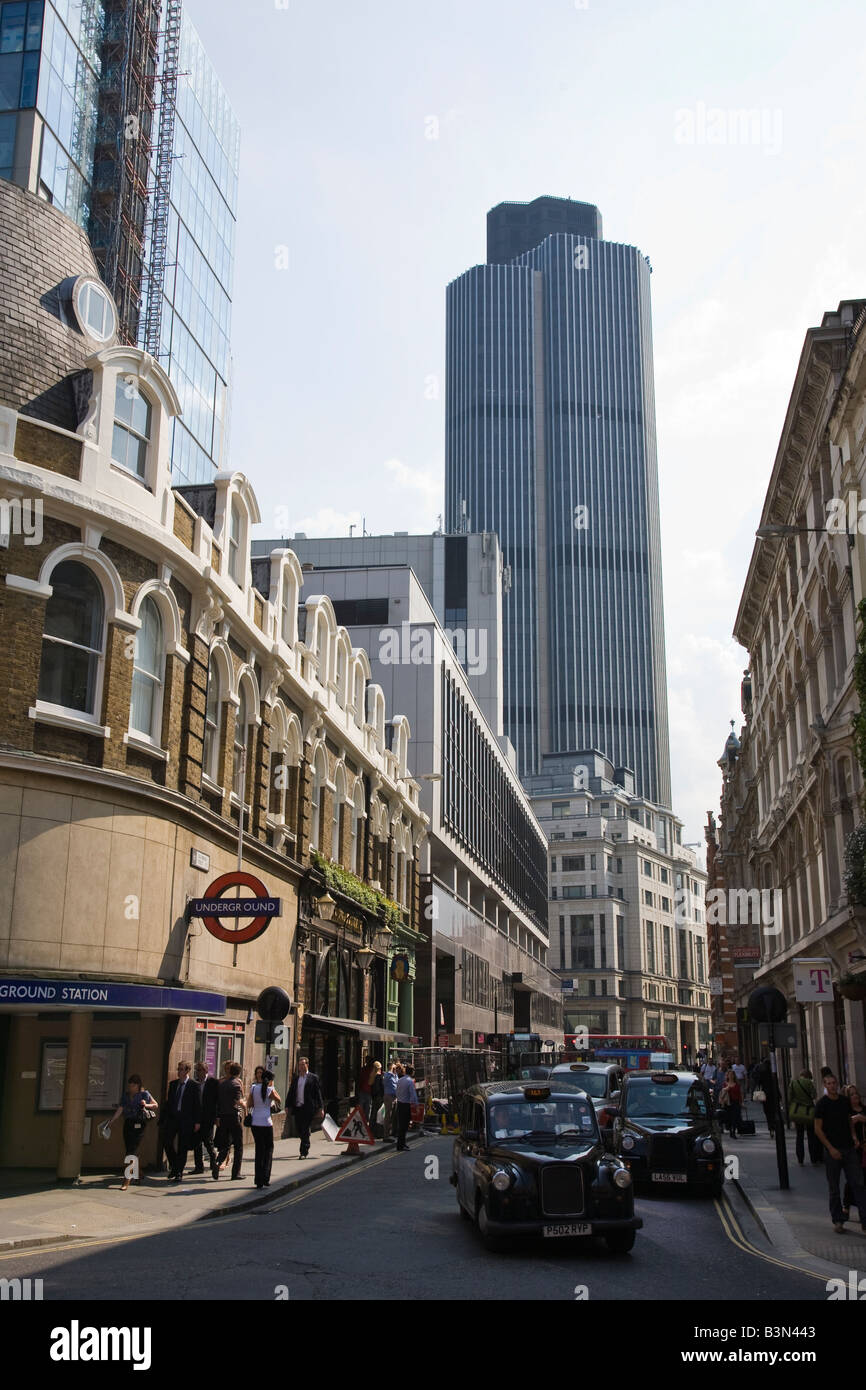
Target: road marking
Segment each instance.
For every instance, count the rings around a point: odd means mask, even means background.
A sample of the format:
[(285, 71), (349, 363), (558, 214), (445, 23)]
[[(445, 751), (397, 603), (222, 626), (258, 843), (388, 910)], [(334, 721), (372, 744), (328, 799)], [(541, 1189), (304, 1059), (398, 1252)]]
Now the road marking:
[(727, 1197), (723, 1196), (713, 1202), (726, 1236), (740, 1250), (782, 1268), (794, 1271), (817, 1280), (826, 1286), (826, 1276), (818, 1274), (800, 1265), (769, 1255), (753, 1246), (743, 1232)]

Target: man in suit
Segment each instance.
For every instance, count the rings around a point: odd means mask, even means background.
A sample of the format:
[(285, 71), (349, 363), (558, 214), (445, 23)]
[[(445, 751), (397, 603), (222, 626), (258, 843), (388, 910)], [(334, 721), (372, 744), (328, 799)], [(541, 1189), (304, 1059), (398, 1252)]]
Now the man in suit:
[(293, 1114), (300, 1139), (299, 1159), (305, 1159), (309, 1153), (310, 1141), (310, 1128), (314, 1118), (322, 1118), (324, 1114), (324, 1103), (319, 1078), (310, 1071), (308, 1058), (302, 1056), (298, 1058), (297, 1069), (290, 1086), (286, 1104)]
[[(177, 1067), (177, 1078), (170, 1083), (164, 1106), (163, 1142), (169, 1167), (169, 1182), (181, 1182), (189, 1148), (195, 1143), (195, 1137), (201, 1126), (201, 1097), (198, 1085), (191, 1077), (191, 1065), (183, 1060)], [(178, 1144), (175, 1150), (175, 1138)]]
[(199, 1174), (204, 1173), (203, 1149), (207, 1151), (209, 1161), (212, 1166), (215, 1158), (215, 1150), (213, 1142), (213, 1134), (216, 1123), (218, 1084), (216, 1077), (210, 1076), (205, 1062), (201, 1061), (195, 1064), (195, 1082), (199, 1089), (201, 1100), (201, 1127), (196, 1136), (193, 1147), (195, 1164), (194, 1171)]

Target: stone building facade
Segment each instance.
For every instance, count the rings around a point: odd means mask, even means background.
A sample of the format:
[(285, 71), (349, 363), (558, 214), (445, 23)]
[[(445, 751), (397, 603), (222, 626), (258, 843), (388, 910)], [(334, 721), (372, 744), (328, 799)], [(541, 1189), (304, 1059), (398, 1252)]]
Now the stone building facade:
[[(0, 247), (14, 274), (0, 274), (0, 311), (12, 327), (0, 375), (0, 810), (0, 1165), (46, 1165), (57, 1153), (60, 1176), (123, 1156), (119, 1133), (107, 1146), (96, 1138), (96, 1123), (114, 1108), (124, 1076), (136, 1070), (159, 1098), (178, 1060), (241, 1061), (247, 1083), (268, 1049), (256, 1028), (255, 1003), (265, 986), (280, 985), (296, 1003), (274, 1056), (278, 1086), (284, 1086), (299, 1046), (311, 1055), (335, 1114), (354, 1091), (363, 1048), (383, 1054), (401, 1017), (411, 1018), (411, 972), (390, 966), (410, 959), (417, 941), (425, 820), (409, 768), (411, 731), (404, 717), (389, 714), (365, 652), (353, 647), (325, 595), (304, 594), (301, 566), (289, 549), (250, 560), (250, 528), (260, 520), (253, 487), (241, 472), (223, 472), (208, 486), (179, 490), (170, 486), (170, 436), (179, 401), (165, 373), (148, 354), (116, 342), (116, 313), (81, 233), (51, 206), (0, 182)], [(216, 881), (241, 863), (254, 882), (225, 892), (279, 899), (279, 908), (256, 934), (258, 912), (216, 919), (197, 915), (193, 900), (217, 896)], [(155, 1158), (156, 1136), (148, 1133), (143, 1159)]]
[[(752, 889), (758, 919), (727, 923), (732, 950), (751, 944), (759, 958), (754, 971), (737, 971), (742, 1048), (753, 1057), (759, 1050), (758, 1034), (744, 1025), (749, 992), (759, 984), (776, 986), (788, 999), (788, 1020), (798, 1025), (798, 1045), (787, 1058), (791, 1068), (831, 1066), (843, 1081), (866, 1077), (866, 1035), (863, 1000), (850, 998), (844, 975), (862, 973), (866, 954), (866, 909), (849, 896), (845, 878), (846, 846), (862, 815), (863, 778), (856, 754), (853, 723), (860, 707), (854, 683), (859, 604), (866, 592), (862, 535), (854, 531), (828, 524), (836, 514), (835, 500), (863, 494), (866, 379), (864, 368), (866, 304), (845, 300), (806, 335), (734, 631), (750, 658), (741, 698), (745, 723), (738, 738), (729, 739), (724, 753), (720, 855), (726, 889)], [(798, 998), (795, 977), (811, 961), (817, 983), (814, 998)]]

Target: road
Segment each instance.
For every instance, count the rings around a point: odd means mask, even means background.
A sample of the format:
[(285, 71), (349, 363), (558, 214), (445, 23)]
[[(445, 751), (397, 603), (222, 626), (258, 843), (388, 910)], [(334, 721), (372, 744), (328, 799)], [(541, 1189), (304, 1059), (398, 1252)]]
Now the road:
[(382, 1150), (318, 1184), (275, 1198), (267, 1207), (141, 1237), (35, 1250), (0, 1258), (0, 1277), (42, 1277), (45, 1300), (312, 1300), (500, 1300), (518, 1297), (525, 1300), (713, 1300), (826, 1300), (825, 1282), (776, 1260), (737, 1197), (720, 1202), (665, 1192), (637, 1200), (644, 1224), (631, 1255), (612, 1255), (603, 1242), (532, 1241), (489, 1253), (470, 1223), (459, 1218), (454, 1190), (449, 1183), (451, 1140), (422, 1135), (405, 1154)]

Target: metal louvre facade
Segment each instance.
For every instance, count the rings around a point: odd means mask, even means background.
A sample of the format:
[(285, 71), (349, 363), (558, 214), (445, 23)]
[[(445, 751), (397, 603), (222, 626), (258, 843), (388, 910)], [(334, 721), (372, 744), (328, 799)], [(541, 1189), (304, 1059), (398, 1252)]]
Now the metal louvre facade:
[(476, 267), (447, 287), (446, 527), (496, 530), (512, 575), (512, 590), (503, 603), (505, 638), (505, 728), (516, 746), (522, 776), (538, 770), (542, 754), (597, 747), (616, 765), (633, 768), (638, 793), (659, 804), (671, 805), (649, 279), (649, 266), (636, 248), (572, 234), (555, 234), (508, 266)]
[(443, 664), (443, 755), (442, 824), (529, 916), (546, 940), (549, 934), (547, 912), (547, 845), (501, 764), (501, 753), (495, 751), (456, 683)]

